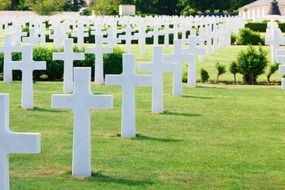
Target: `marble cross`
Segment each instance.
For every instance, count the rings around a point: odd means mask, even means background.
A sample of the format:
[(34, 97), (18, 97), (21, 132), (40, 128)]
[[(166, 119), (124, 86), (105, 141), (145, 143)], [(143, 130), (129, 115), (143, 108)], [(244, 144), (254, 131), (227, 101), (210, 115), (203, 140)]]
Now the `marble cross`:
[(145, 25), (140, 25), (139, 30), (138, 37), (138, 41), (140, 50), (140, 54), (145, 54), (146, 52), (146, 39), (151, 37), (151, 35), (146, 32), (147, 28)]
[(188, 66), (188, 70), (187, 85), (190, 86), (196, 86), (196, 64), (197, 66), (196, 60), (196, 56), (199, 55), (200, 57), (200, 59), (204, 59), (204, 58), (206, 54), (206, 50), (202, 49), (197, 47), (197, 44), (199, 44), (200, 40), (197, 36), (195, 30), (192, 30), (190, 35), (187, 40), (188, 48), (184, 49), (183, 52), (184, 54), (193, 55), (192, 62), (190, 63), (189, 61)]
[(17, 52), (21, 52), (22, 48), (13, 43), (12, 36), (13, 35), (5, 35), (4, 40), (4, 44), (1, 48), (0, 46), (0, 52), (2, 52), (4, 53), (3, 78), (4, 82), (8, 82), (7, 83), (14, 81), (13, 80), (11, 65), (12, 57), (12, 53)]
[(81, 48), (84, 46), (84, 37), (88, 37), (89, 35), (85, 30), (84, 26), (83, 24), (79, 24), (78, 26), (71, 34), (72, 37), (76, 37), (77, 39), (77, 45), (80, 49)]
[(41, 42), (40, 36), (38, 35), (35, 28), (30, 28), (29, 33), (29, 37), (24, 37), (23, 40), (24, 43), (27, 43), (33, 47), (40, 44)]
[(104, 47), (103, 44), (103, 36), (98, 35), (95, 35), (96, 44), (95, 48), (86, 48), (85, 50), (86, 54), (95, 54), (95, 83), (99, 85), (102, 84), (104, 84), (104, 64), (103, 55), (107, 53), (112, 53), (113, 51), (113, 49), (108, 47)]
[(24, 45), (26, 46), (23, 46), (22, 56), (22, 60), (20, 61), (12, 61), (11, 64), (11, 69), (14, 70), (21, 70), (22, 74), (22, 108), (27, 109), (32, 109), (33, 107), (33, 71), (36, 70), (45, 70), (46, 68), (46, 62), (42, 62), (36, 61), (33, 60), (33, 50), (32, 46), (28, 45)]
[(122, 110), (121, 133), (121, 137), (125, 137), (134, 138), (136, 137), (136, 122), (135, 99), (135, 88), (138, 86), (151, 86), (152, 82), (152, 80), (151, 76), (142, 76), (136, 75), (135, 70), (135, 56), (134, 56), (130, 54), (124, 54), (123, 57), (123, 73), (120, 75), (106, 75), (106, 84), (109, 85), (117, 85), (121, 86), (123, 91)]
[[(175, 63), (173, 77), (173, 95), (176, 96), (182, 96), (183, 90), (182, 84), (183, 68), (183, 63), (185, 62), (189, 63), (190, 62), (194, 62), (195, 56), (194, 56), (191, 54), (186, 54), (183, 52), (182, 41), (183, 40), (175, 40), (174, 43), (174, 54), (170, 55), (164, 55), (165, 60), (171, 62)], [(191, 68), (191, 69), (196, 70), (195, 68)]]
[(73, 94), (61, 95), (52, 95), (52, 107), (55, 108), (72, 109), (74, 114), (74, 122), (73, 145), (72, 172), (72, 176), (84, 176), (88, 177), (91, 176), (91, 140), (90, 117), (90, 111), (93, 109), (113, 109), (113, 97), (104, 95), (93, 95), (91, 92), (91, 68), (81, 68), (74, 68), (74, 90)]
[(131, 25), (129, 23), (124, 30), (121, 30), (126, 33), (124, 35), (120, 35), (119, 38), (120, 40), (124, 40), (125, 41), (126, 51), (127, 53), (131, 53), (131, 49), (132, 41), (137, 40), (138, 40), (138, 36), (135, 34), (133, 34), (133, 29)]
[(0, 94), (0, 190), (9, 190), (9, 154), (13, 153), (22, 154), (33, 154), (40, 153), (41, 149), (40, 144), (41, 135), (36, 133), (20, 133), (12, 132), (9, 127), (9, 94)]
[(153, 73), (152, 74), (152, 112), (155, 113), (163, 113), (164, 109), (163, 102), (163, 76), (164, 72), (173, 72), (174, 68), (174, 64), (172, 64), (164, 62), (163, 57), (163, 52), (162, 47), (158, 46), (154, 46), (153, 53), (153, 61), (152, 63), (148, 63), (140, 64), (138, 68), (139, 68), (139, 71), (144, 71)]
[(64, 71), (63, 84), (64, 82), (63, 89), (64, 93), (69, 93), (73, 92), (73, 62), (76, 60), (84, 60), (85, 58), (85, 57), (84, 53), (75, 53), (73, 50), (73, 39), (65, 39), (64, 42), (64, 52), (62, 53), (53, 53), (53, 60), (63, 60), (64, 62)]

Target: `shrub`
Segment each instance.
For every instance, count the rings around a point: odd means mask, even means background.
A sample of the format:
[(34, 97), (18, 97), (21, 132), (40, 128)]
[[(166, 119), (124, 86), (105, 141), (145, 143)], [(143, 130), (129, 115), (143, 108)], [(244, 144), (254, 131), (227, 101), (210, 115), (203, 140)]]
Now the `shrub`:
[(271, 81), (272, 80), (270, 80), (272, 75), (279, 69), (279, 64), (275, 63), (275, 64), (270, 65), (268, 74), (267, 75), (267, 80), (270, 85)]
[(243, 29), (241, 29), (239, 35), (237, 39), (237, 43), (240, 45), (264, 45), (264, 40), (265, 42), (264, 38), (262, 38), (259, 32), (252, 31), (251, 29), (245, 28)]
[(209, 76), (208, 72), (204, 69), (202, 68), (200, 72), (201, 78), (202, 83), (204, 83), (208, 81), (209, 80)]
[(237, 84), (236, 75), (237, 73), (238, 75), (239, 71), (238, 64), (234, 61), (233, 61), (230, 66), (229, 70), (234, 76), (234, 84)]
[(187, 6), (181, 11), (180, 15), (183, 16), (194, 16), (196, 13), (195, 9), (191, 8), (190, 6)]
[(58, 11), (61, 11), (63, 8), (65, 2), (60, 0), (31, 0), (30, 3), (31, 8), (32, 6), (32, 10), (36, 11), (38, 14), (43, 15), (51, 15)]
[[(36, 47), (33, 53), (33, 59), (36, 61), (46, 61), (47, 65), (47, 70), (41, 71), (34, 71), (34, 79), (38, 81), (59, 81), (63, 79), (63, 71), (64, 67), (63, 62), (64, 61), (52, 60), (52, 56), (53, 52), (57, 52), (60, 50), (52, 48), (48, 48)], [(122, 74), (122, 56), (123, 52), (120, 48), (115, 48), (113, 53), (104, 55), (104, 74)], [(74, 64), (75, 67), (92, 67), (92, 79), (94, 79), (95, 55), (91, 54), (85, 54), (85, 60), (81, 61), (75, 61)], [(21, 71), (13, 71), (13, 76), (14, 80), (21, 80)], [(13, 56), (13, 61), (21, 60), (21, 54), (16, 52)], [(3, 73), (3, 54), (0, 54), (0, 73)], [(83, 52), (84, 49), (73, 48), (75, 52)]]
[(216, 68), (218, 72), (217, 73), (216, 83), (218, 83), (219, 79), (220, 76), (226, 73), (226, 66), (224, 65), (222, 65), (218, 62), (217, 61)]
[(244, 83), (249, 84), (255, 84), (259, 75), (263, 74), (268, 63), (267, 54), (267, 52), (262, 49), (262, 46), (257, 49), (251, 46), (250, 45), (246, 51), (242, 51), (238, 54), (237, 59), (238, 69), (239, 71), (243, 76)]

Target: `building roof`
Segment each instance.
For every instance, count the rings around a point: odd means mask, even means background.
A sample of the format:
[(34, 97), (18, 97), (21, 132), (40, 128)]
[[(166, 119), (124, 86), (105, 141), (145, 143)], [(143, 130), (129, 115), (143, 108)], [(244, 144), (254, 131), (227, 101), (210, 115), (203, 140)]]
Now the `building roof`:
[[(254, 2), (253, 2), (242, 7), (240, 9), (248, 8), (253, 7), (262, 6), (266, 5), (264, 6), (270, 6), (272, 1), (273, 0), (258, 0)], [(278, 0), (279, 5), (278, 3), (279, 7), (280, 5), (285, 6), (285, 0)]]

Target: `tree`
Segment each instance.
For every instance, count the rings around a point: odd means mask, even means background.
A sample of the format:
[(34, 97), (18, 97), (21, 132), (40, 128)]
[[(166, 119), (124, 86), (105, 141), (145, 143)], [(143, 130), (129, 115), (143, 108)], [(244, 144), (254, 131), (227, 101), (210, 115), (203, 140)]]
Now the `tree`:
[(270, 81), (272, 75), (279, 69), (279, 64), (275, 63), (275, 64), (270, 65), (269, 71), (267, 75), (267, 80), (269, 85), (271, 83), (271, 79)]
[(237, 84), (236, 76), (238, 72), (239, 73), (238, 63), (237, 65), (236, 61), (233, 61), (231, 65), (230, 66), (230, 70), (229, 68), (230, 72), (234, 75), (234, 84)]
[(218, 72), (217, 71), (217, 76), (216, 83), (220, 82), (219, 81), (219, 77), (224, 74), (226, 73), (226, 66), (224, 65), (222, 65), (218, 62), (217, 61), (216, 68)]
[(241, 74), (243, 75), (244, 83), (249, 84), (255, 84), (259, 75), (263, 74), (268, 63), (267, 52), (262, 49), (262, 46), (257, 49), (251, 46), (250, 45), (246, 51), (242, 51), (238, 54), (237, 59), (238, 69)]
[(8, 9), (11, 3), (10, 0), (0, 0), (0, 10), (4, 10)]

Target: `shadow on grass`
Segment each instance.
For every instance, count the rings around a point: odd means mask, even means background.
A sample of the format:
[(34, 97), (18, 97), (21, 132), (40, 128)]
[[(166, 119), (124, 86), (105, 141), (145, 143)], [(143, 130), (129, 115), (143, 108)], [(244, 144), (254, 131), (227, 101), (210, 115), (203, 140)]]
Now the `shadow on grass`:
[(178, 116), (193, 117), (198, 117), (203, 115), (200, 114), (196, 114), (186, 113), (182, 113), (167, 111), (166, 111), (160, 115)]
[(137, 134), (136, 136), (137, 137), (132, 140), (146, 140), (151, 141), (166, 142), (181, 142), (184, 140), (178, 139), (174, 139), (164, 138), (154, 137), (146, 135), (141, 134)]
[(34, 107), (34, 109), (29, 109), (29, 111), (40, 112), (50, 112), (54, 113), (63, 112), (62, 110), (50, 109), (42, 108), (38, 107)]
[(186, 98), (199, 99), (206, 99), (211, 100), (212, 99), (216, 99), (216, 97), (208, 97), (198, 96), (184, 95), (181, 97)]
[(92, 177), (87, 178), (88, 181), (104, 182), (109, 183), (115, 183), (125, 185), (135, 186), (152, 185), (153, 183), (152, 181), (148, 180), (136, 180), (120, 178), (113, 177), (102, 174), (102, 172), (92, 172)]

